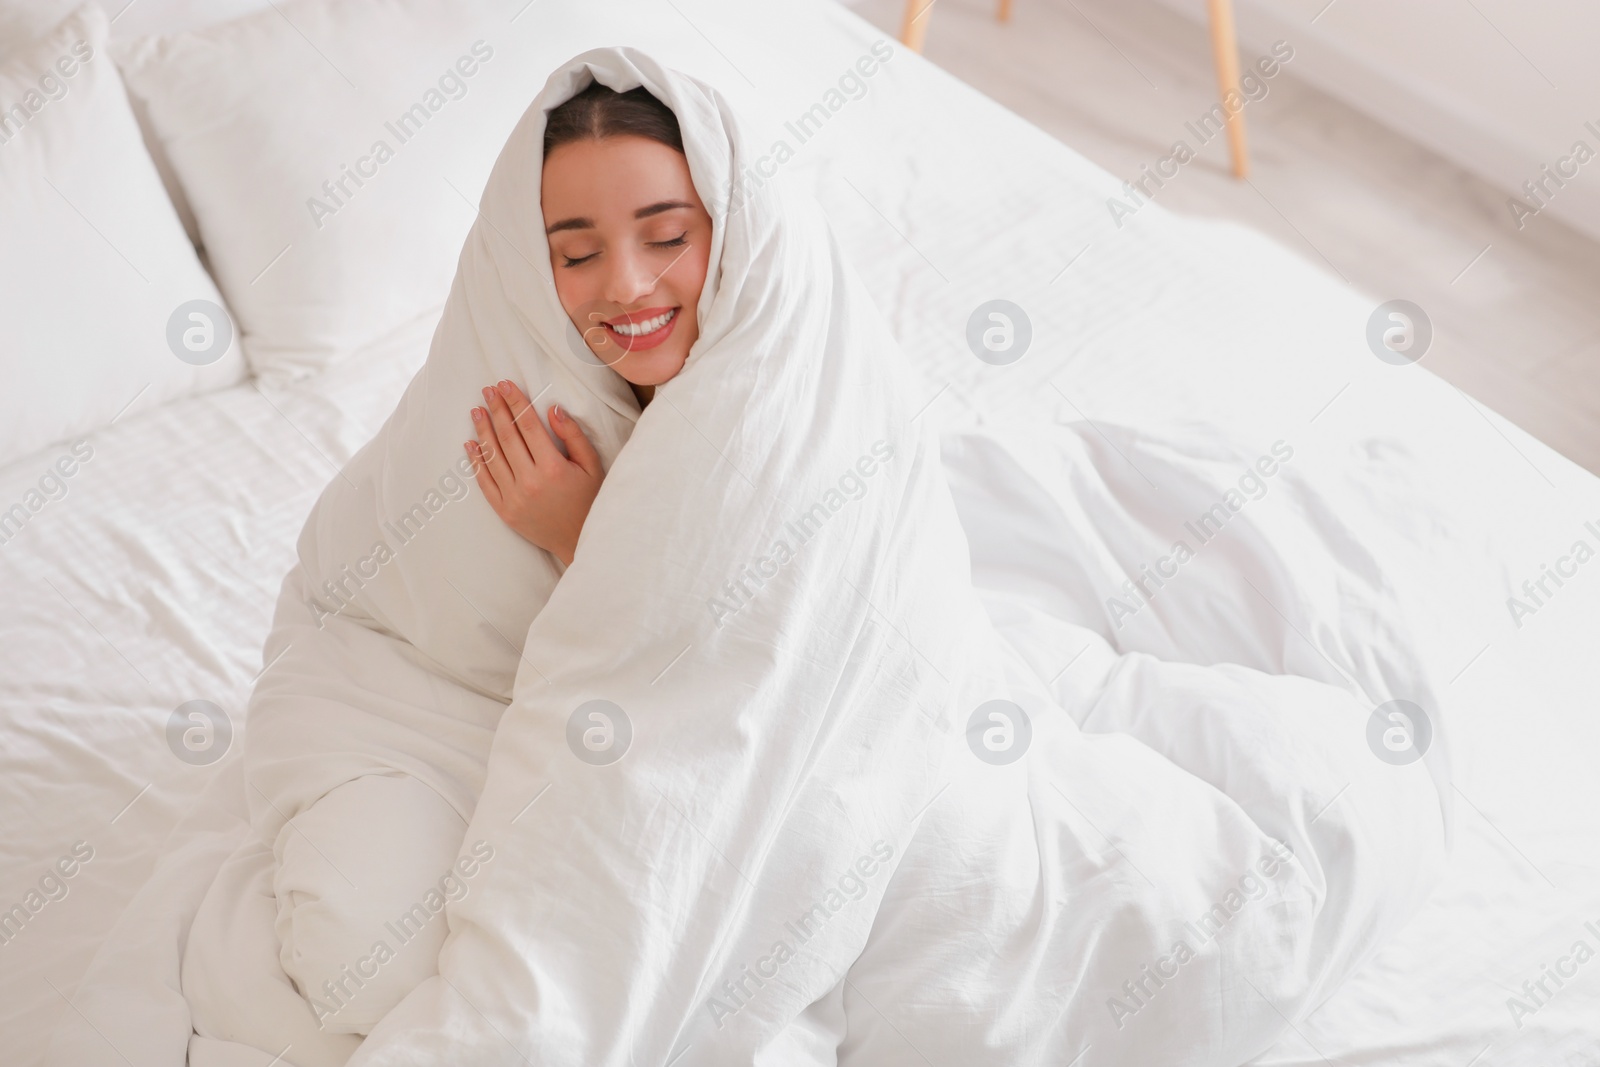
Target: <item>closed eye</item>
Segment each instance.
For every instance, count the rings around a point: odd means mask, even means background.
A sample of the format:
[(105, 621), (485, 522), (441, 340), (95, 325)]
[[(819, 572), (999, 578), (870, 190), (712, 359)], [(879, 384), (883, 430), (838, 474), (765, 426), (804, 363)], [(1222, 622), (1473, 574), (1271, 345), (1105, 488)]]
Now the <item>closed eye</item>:
[[(664, 249), (680, 247), (687, 243), (687, 230), (675, 237), (664, 241), (647, 242), (650, 247)], [(583, 257), (572, 257), (563, 255), (563, 266), (568, 268), (577, 267), (597, 257), (600, 253), (596, 252)]]

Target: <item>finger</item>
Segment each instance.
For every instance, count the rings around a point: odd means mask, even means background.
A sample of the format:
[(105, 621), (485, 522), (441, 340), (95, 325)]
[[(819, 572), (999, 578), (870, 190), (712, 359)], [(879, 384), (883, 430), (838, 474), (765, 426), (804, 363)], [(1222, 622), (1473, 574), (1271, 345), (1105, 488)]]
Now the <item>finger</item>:
[(507, 461), (488, 413), (482, 408), (473, 408), (472, 415), (480, 446), (480, 457), (484, 462), (484, 469), (489, 472), (496, 485), (498, 492), (503, 495), (515, 485), (514, 474)]
[(476, 482), (493, 509), (498, 512), (501, 505), (502, 495), (488, 467), (487, 458), (477, 442), (469, 441), (464, 445), (473, 469)]
[(557, 405), (552, 405), (550, 409), (550, 424), (566, 447), (569, 458), (591, 476), (598, 478), (601, 474), (601, 462), (597, 451), (588, 440), (579, 424)]
[(507, 380), (499, 383), (498, 390), (504, 397), (536, 465), (560, 458), (558, 450), (539, 420), (535, 408), (516, 384)]
[(521, 431), (514, 419), (505, 398), (497, 389), (490, 387), (483, 390), (492, 425), (504, 456), (513, 474), (518, 481), (531, 484), (535, 474), (535, 465)]

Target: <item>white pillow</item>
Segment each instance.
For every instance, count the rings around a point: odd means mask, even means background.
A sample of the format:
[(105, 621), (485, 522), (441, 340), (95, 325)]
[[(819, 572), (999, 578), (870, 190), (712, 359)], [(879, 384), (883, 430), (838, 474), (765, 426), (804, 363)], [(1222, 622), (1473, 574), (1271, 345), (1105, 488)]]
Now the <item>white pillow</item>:
[(443, 304), (479, 195), (504, 139), (541, 85), (546, 69), (527, 69), (489, 41), (504, 43), (506, 15), (463, 0), (297, 0), (229, 23), (120, 45), (118, 56), (131, 92), (142, 101), (193, 208), (210, 265), (241, 326), (246, 354), (258, 374), (268, 378), (299, 377)]
[[(96, 0), (97, 5), (113, 19), (111, 38), (131, 37), (160, 32), (169, 32), (222, 21), (269, 6), (270, 0), (141, 0), (136, 4), (123, 0)], [(60, 24), (80, 6), (83, 0), (0, 0), (0, 61)]]
[[(116, 40), (160, 32), (172, 32), (227, 20), (266, 6), (270, 0), (141, 0), (136, 4), (123, 0), (95, 0), (112, 20), (111, 35), (114, 52)], [(0, 0), (0, 60), (57, 26), (80, 5), (82, 0)], [(149, 151), (192, 244), (199, 244), (198, 229), (183, 193), (136, 99), (133, 106)]]
[(144, 145), (116, 68), (105, 53), (108, 24), (103, 10), (89, 4), (0, 65), (0, 288), (5, 308), (0, 363), (0, 462), (105, 425), (125, 411), (239, 382), (245, 366), (219, 294), (195, 255)]

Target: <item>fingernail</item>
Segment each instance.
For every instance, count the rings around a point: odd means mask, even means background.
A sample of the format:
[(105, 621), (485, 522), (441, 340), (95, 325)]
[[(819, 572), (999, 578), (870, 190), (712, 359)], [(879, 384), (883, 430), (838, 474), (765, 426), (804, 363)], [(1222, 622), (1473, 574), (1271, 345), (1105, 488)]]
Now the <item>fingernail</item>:
[(482, 392), (485, 399), (487, 401), (491, 400), (494, 396), (494, 392), (490, 387), (485, 387)]
[(558, 405), (553, 404), (551, 409), (552, 416), (559, 421), (565, 419), (565, 414)]
[(499, 389), (502, 394), (509, 397), (511, 394), (513, 388), (512, 383), (507, 380), (504, 380), (499, 383)]
[(474, 421), (482, 421), (483, 415), (482, 409), (476, 407), (472, 409), (471, 414)]

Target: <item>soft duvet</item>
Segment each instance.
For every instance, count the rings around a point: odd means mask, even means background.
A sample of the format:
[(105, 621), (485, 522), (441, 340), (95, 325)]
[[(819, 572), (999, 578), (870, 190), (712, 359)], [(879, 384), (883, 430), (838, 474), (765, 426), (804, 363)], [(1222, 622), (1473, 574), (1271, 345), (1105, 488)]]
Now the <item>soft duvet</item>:
[[(330, 484), (302, 532), (299, 564), (286, 579), (249, 718), (244, 778), (219, 779), (212, 834), (189, 834), (131, 906), (76, 998), (84, 1022), (59, 1035), (52, 1062), (225, 1063), (299, 1064), (1240, 1063), (1271, 1044), (1418, 907), (1444, 863), (1443, 746), (1408, 764), (1380, 760), (1367, 745), (1372, 705), (1323, 682), (1122, 654), (1034, 593), (974, 584), (963, 524), (982, 520), (981, 489), (958, 510), (900, 354), (816, 209), (746, 168), (754, 153), (719, 93), (626, 48), (584, 54), (554, 76), (510, 138), (490, 180), (427, 362), (385, 427)], [(642, 414), (621, 379), (592, 358), (555, 298), (538, 204), (544, 114), (594, 78), (620, 90), (643, 84), (678, 114), (693, 178), (716, 223), (696, 350)], [(503, 377), (574, 415), (599, 449), (608, 474), (568, 569), (502, 527), (456, 461), (476, 390)], [(1071, 441), (1015, 444), (1073, 454)]]

